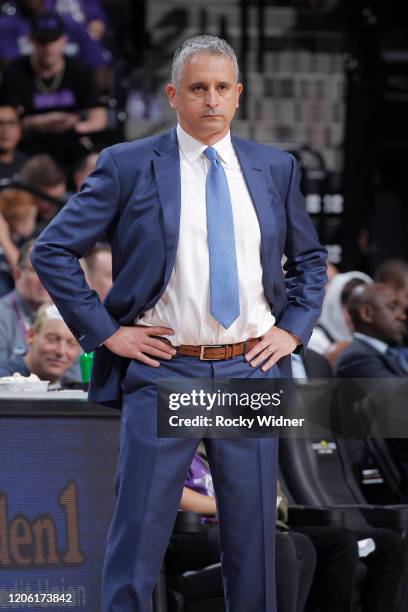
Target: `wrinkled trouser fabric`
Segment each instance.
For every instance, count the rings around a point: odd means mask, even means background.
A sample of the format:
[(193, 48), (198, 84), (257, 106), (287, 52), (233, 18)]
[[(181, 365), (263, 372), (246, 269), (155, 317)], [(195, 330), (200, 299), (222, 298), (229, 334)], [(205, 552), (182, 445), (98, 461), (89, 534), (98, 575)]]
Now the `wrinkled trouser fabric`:
[[(116, 484), (116, 505), (107, 540), (102, 586), (102, 612), (144, 612), (150, 609), (150, 600), (173, 527), (186, 475), (200, 439), (157, 438), (156, 383), (161, 380), (180, 378), (199, 378), (206, 379), (287, 377), (291, 376), (290, 363), (286, 358), (266, 373), (251, 367), (242, 356), (230, 360), (210, 362), (178, 355), (169, 361), (162, 360), (160, 368), (153, 368), (136, 361), (131, 362), (123, 384), (123, 400)], [(276, 612), (274, 552), (278, 439), (274, 438), (250, 438), (228, 439), (204, 439), (215, 488), (220, 526), (220, 545), (225, 597), (228, 612)]]

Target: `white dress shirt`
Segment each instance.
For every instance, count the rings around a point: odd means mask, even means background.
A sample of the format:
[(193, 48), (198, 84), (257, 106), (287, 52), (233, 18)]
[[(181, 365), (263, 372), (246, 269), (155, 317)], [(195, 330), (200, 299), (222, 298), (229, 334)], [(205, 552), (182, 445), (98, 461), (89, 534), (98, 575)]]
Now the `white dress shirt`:
[(209, 287), (209, 259), (207, 238), (205, 182), (210, 163), (203, 153), (207, 146), (191, 137), (178, 124), (177, 132), (180, 154), (181, 188), (181, 212), (178, 244), (173, 269), (165, 291), (157, 303), (138, 320), (139, 324), (171, 327), (175, 332), (175, 336), (167, 336), (173, 345), (186, 344), (193, 345), (234, 343), (262, 335), (276, 322), (264, 295), (260, 254), (261, 240), (258, 218), (231, 142), (230, 133), (214, 145), (226, 174), (232, 203), (240, 298), (240, 315), (228, 329), (224, 329), (210, 314)]

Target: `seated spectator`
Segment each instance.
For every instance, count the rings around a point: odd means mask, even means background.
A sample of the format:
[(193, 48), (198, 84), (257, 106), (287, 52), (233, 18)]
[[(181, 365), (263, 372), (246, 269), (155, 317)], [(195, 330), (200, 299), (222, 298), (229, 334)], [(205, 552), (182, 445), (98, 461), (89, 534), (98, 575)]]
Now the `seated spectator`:
[(20, 117), (17, 110), (13, 105), (1, 104), (0, 107), (0, 179), (11, 179), (16, 176), (27, 159), (25, 155), (18, 150), (17, 148), (22, 136), (22, 130)]
[(0, 360), (6, 360), (25, 353), (27, 348), (27, 334), (34, 321), (37, 311), (42, 304), (50, 302), (50, 297), (40, 281), (30, 262), (30, 254), (35, 240), (30, 240), (22, 246), (18, 263), (19, 275), (15, 282), (15, 289), (0, 299)]
[(27, 338), (28, 349), (25, 355), (17, 355), (12, 359), (0, 360), (0, 376), (10, 376), (17, 372), (24, 376), (36, 375), (42, 380), (49, 381), (54, 389), (63, 386), (63, 380), (66, 373), (73, 365), (79, 354), (79, 346), (71, 331), (70, 331), (56, 308), (52, 303), (40, 307), (33, 325), (30, 329)]
[[(404, 605), (399, 599), (399, 587), (407, 569), (407, 546), (405, 540), (390, 529), (370, 527), (352, 529), (316, 526), (296, 526), (296, 530), (308, 536), (313, 542), (317, 555), (317, 566), (310, 599), (319, 604), (319, 609), (328, 612), (352, 612), (355, 608), (353, 601), (354, 572), (359, 558), (357, 543), (362, 540), (371, 539), (375, 546), (374, 550), (361, 558), (368, 571), (363, 590), (363, 612), (380, 612), (397, 609), (397, 602), (402, 603), (401, 611), (406, 605), (406, 596), (404, 590)], [(292, 354), (294, 378), (331, 378), (332, 372), (323, 356), (308, 349), (304, 356)], [(358, 446), (353, 449), (353, 463), (361, 455), (366, 463), (370, 453), (363, 440), (358, 439)], [(353, 294), (370, 292), (375, 285), (366, 285), (355, 288), (350, 296), (351, 301)], [(285, 507), (281, 503), (277, 511), (285, 513)], [(361, 474), (362, 464), (357, 472)]]
[[(52, 158), (46, 154), (40, 154), (31, 158), (23, 167), (21, 171), (21, 181), (28, 186), (56, 200), (59, 200), (61, 204), (65, 201), (67, 188), (65, 174)], [(45, 225), (55, 216), (59, 209), (58, 205), (44, 198), (35, 196), (34, 200), (38, 210), (38, 218), (37, 229), (41, 229)]]
[(56, 11), (62, 16), (66, 15), (70, 16), (73, 20), (85, 26), (90, 37), (97, 41), (102, 40), (106, 32), (107, 26), (107, 16), (101, 5), (100, 0), (45, 0), (45, 9), (49, 11)]
[(82, 135), (103, 131), (107, 126), (107, 112), (98, 99), (97, 88), (92, 70), (73, 58), (65, 57), (63, 51), (67, 39), (62, 18), (54, 13), (43, 13), (33, 17), (31, 36), (33, 51), (31, 57), (24, 57), (14, 62), (5, 70), (1, 87), (3, 97), (7, 96), (18, 106), (22, 108), (24, 136), (22, 143), (23, 150), (31, 155), (40, 152), (52, 153), (57, 159), (68, 164), (83, 150), (79, 140)]
[(112, 258), (110, 246), (105, 243), (99, 243), (80, 261), (83, 268), (88, 285), (97, 292), (99, 299), (103, 302), (112, 285)]
[(322, 312), (317, 324), (314, 329), (309, 344), (309, 348), (325, 356), (330, 362), (333, 365), (338, 355), (352, 339), (352, 324), (346, 306), (347, 299), (352, 288), (358, 284), (373, 282), (368, 275), (361, 272), (355, 271), (356, 272), (340, 273), (333, 276), (327, 287), (322, 308)]
[(96, 167), (96, 163), (99, 153), (95, 152), (89, 152), (82, 156), (78, 162), (75, 165), (73, 173), (73, 180), (75, 191), (76, 192), (80, 191), (81, 186), (84, 181), (88, 176)]
[[(277, 531), (276, 544), (276, 570), (278, 610), (302, 612), (313, 574), (316, 555), (317, 565), (312, 586), (311, 598), (320, 611), (329, 612), (350, 612), (354, 611), (353, 594), (356, 567), (359, 559), (358, 541), (370, 538), (374, 543), (375, 549), (361, 560), (368, 570), (363, 590), (363, 612), (383, 612), (387, 609), (395, 611), (399, 585), (407, 566), (407, 553), (405, 540), (389, 529), (369, 527), (365, 529), (352, 529), (324, 526), (297, 527), (286, 534)], [(218, 529), (215, 525), (204, 538), (199, 532), (196, 538), (186, 538), (181, 534), (173, 535), (166, 555), (166, 567), (171, 571), (179, 573), (184, 571), (198, 569), (219, 561), (218, 542)], [(187, 476), (180, 504), (181, 509), (197, 512), (204, 515), (214, 515), (216, 511), (216, 502), (213, 491), (211, 475), (206, 461), (196, 454)], [(278, 528), (287, 529), (287, 501), (282, 492), (278, 489)], [(290, 564), (286, 565), (288, 549), (286, 537), (291, 537), (295, 555), (291, 559)], [(310, 546), (310, 541), (314, 544), (315, 554)]]
[[(11, 0), (0, 18), (0, 62), (4, 65), (21, 57), (30, 55), (32, 51), (32, 42), (30, 38), (30, 20), (37, 15), (48, 10), (52, 9), (53, 0)], [(67, 41), (64, 51), (67, 56), (74, 57), (94, 69), (102, 69), (111, 62), (111, 55), (96, 38), (95, 34), (101, 30), (101, 26), (87, 26), (64, 11), (62, 17), (67, 37)], [(89, 14), (93, 21), (99, 19), (92, 17), (98, 14), (90, 9)], [(94, 4), (94, 0), (87, 0), (83, 4)], [(93, 36), (88, 33), (88, 27)], [(61, 0), (56, 0), (60, 4)]]
[[(313, 545), (306, 535), (288, 532), (285, 527), (285, 532), (277, 530), (276, 535), (276, 583), (278, 608), (280, 612), (299, 612), (303, 611), (312, 580), (315, 566), (316, 558)], [(211, 525), (206, 531), (205, 536), (199, 532), (193, 539), (189, 533), (187, 539), (183, 534), (172, 536), (166, 556), (166, 568), (171, 573), (180, 573), (184, 571), (199, 569), (220, 561), (220, 555), (218, 543), (219, 530), (217, 525)], [(207, 462), (197, 453), (194, 458), (188, 473), (180, 505), (181, 509), (196, 512), (205, 515), (216, 515), (216, 505), (212, 480)], [(222, 584), (220, 580), (219, 585), (219, 594), (222, 595)]]
[(20, 254), (19, 250), (26, 239), (32, 236), (34, 232), (37, 213), (37, 208), (31, 196), (27, 193), (23, 191), (15, 189), (6, 189), (0, 192), (0, 297), (10, 292), (14, 287), (14, 280), (18, 274), (18, 262)]
[(380, 283), (374, 283), (370, 285), (355, 288), (350, 296), (348, 308), (355, 330), (351, 344), (342, 352), (336, 364), (336, 373), (339, 377), (352, 378), (375, 378), (408, 376), (408, 363), (403, 355), (395, 347), (401, 344), (404, 337), (406, 317), (404, 310), (392, 288)]
[(402, 259), (390, 259), (379, 265), (375, 272), (374, 277), (375, 282), (385, 284), (392, 287), (396, 291), (398, 300), (404, 307), (408, 307), (408, 262)]
[[(398, 299), (408, 316), (408, 262), (402, 259), (391, 259), (382, 263), (376, 270), (374, 276), (375, 281), (390, 286), (396, 293)], [(405, 348), (408, 344), (408, 327), (407, 327), (404, 340)], [(404, 352), (408, 355), (407, 348)]]

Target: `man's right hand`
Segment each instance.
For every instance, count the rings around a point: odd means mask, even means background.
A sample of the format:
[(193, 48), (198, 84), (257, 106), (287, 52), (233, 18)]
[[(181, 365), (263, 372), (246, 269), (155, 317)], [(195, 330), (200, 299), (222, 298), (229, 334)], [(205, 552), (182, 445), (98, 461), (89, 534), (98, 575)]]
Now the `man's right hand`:
[(122, 326), (111, 336), (104, 342), (104, 346), (117, 355), (137, 360), (150, 366), (155, 367), (160, 367), (160, 362), (149, 357), (149, 355), (166, 359), (170, 359), (176, 354), (176, 350), (168, 343), (153, 336), (173, 335), (174, 331), (169, 328), (157, 326), (137, 326)]

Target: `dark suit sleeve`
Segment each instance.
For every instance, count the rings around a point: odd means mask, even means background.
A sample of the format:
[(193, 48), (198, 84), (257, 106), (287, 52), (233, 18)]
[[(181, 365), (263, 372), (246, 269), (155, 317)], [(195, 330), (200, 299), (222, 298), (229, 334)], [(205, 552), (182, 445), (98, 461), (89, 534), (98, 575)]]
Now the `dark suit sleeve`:
[(327, 281), (326, 250), (320, 243), (312, 222), (306, 210), (303, 196), (299, 187), (300, 175), (297, 161), (290, 155), (289, 183), (285, 202), (287, 229), (284, 253), (287, 259), (284, 266), (287, 301), (287, 306), (278, 322), (279, 327), (295, 333), (301, 340), (304, 349), (307, 345), (315, 323), (320, 315), (322, 302)]
[(346, 350), (340, 356), (335, 367), (335, 373), (337, 377), (342, 378), (400, 378), (397, 374), (392, 372), (384, 363), (380, 355), (357, 353), (350, 353)]
[(109, 152), (105, 149), (99, 157), (96, 169), (85, 182), (80, 192), (72, 197), (64, 207), (39, 236), (31, 256), (32, 263), (40, 279), (69, 327), (86, 352), (93, 350), (114, 333), (119, 327), (118, 322), (112, 317), (101, 303), (95, 291), (91, 290), (87, 284), (81, 267), (78, 260), (98, 241), (117, 213), (120, 201), (120, 183), (117, 167)]

